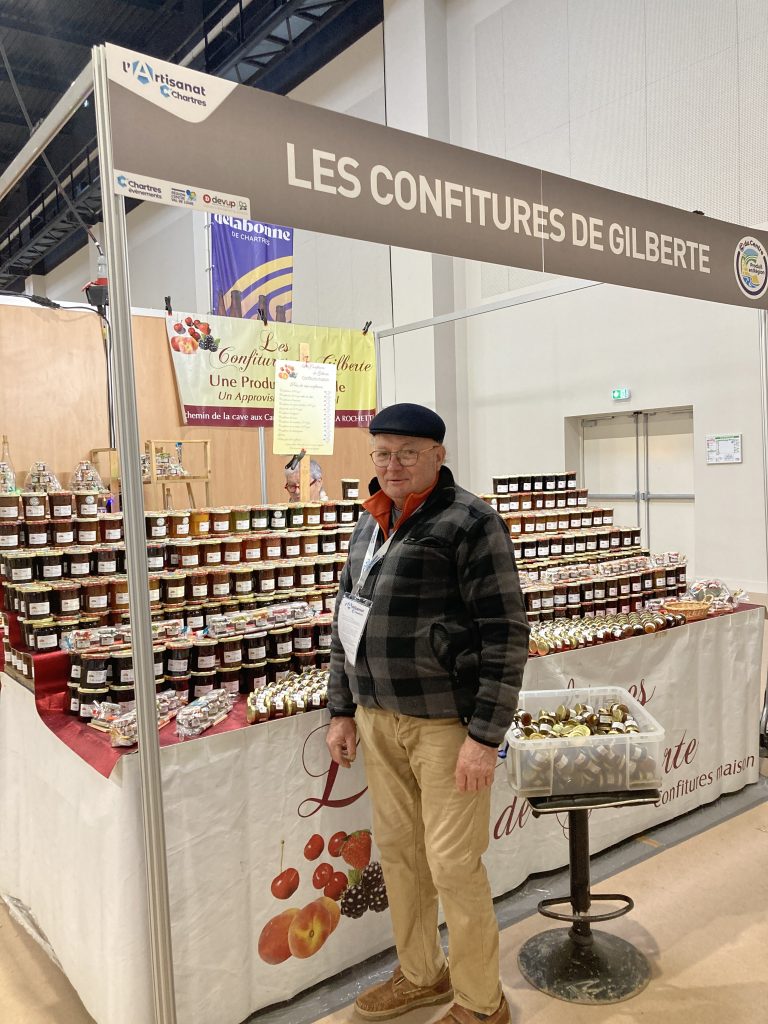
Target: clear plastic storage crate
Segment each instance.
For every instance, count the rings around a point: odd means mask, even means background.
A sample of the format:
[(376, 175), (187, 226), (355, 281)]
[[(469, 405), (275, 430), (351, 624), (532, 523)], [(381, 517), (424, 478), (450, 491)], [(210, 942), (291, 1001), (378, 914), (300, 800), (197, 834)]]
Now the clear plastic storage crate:
[(620, 687), (589, 687), (587, 688), (520, 692), (519, 710), (529, 712), (536, 718), (540, 709), (555, 711), (561, 704), (572, 709), (578, 704), (589, 704), (595, 709), (617, 703), (624, 704), (637, 723), (639, 733), (598, 735), (531, 740), (507, 735), (508, 748), (506, 763), (510, 785), (520, 796), (541, 796), (622, 791), (659, 788), (661, 784), (661, 765), (665, 731), (645, 708)]

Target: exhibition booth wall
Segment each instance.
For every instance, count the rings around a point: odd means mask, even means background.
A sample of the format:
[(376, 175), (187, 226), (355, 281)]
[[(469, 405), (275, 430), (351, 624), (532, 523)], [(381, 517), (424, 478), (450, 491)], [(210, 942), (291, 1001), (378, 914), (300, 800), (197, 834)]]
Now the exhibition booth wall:
[[(100, 323), (97, 314), (73, 310), (51, 310), (0, 302), (0, 408), (13, 413), (4, 425), (17, 471), (22, 475), (39, 458), (47, 462), (65, 488), (79, 460), (90, 458), (91, 449), (109, 446), (105, 362)], [(210, 438), (212, 463), (211, 502), (226, 505), (258, 501), (260, 497), (259, 449), (256, 431), (239, 428), (180, 427), (181, 417), (164, 315), (133, 317), (140, 440), (186, 440)], [(335, 454), (321, 458), (325, 487), (332, 495), (341, 495), (340, 477), (356, 474), (364, 480), (370, 472), (367, 431), (351, 428), (336, 431)], [(265, 428), (268, 500), (275, 502), (287, 501), (283, 468), (288, 458), (272, 455), (272, 429)], [(183, 482), (174, 486), (171, 496), (176, 508), (189, 505)], [(191, 446), (186, 447), (183, 457), (186, 468), (193, 474), (200, 469)], [(160, 502), (159, 489), (145, 488), (145, 508)], [(192, 483), (198, 505), (206, 504), (202, 483)], [(106, 457), (98, 461), (104, 472), (109, 471)]]

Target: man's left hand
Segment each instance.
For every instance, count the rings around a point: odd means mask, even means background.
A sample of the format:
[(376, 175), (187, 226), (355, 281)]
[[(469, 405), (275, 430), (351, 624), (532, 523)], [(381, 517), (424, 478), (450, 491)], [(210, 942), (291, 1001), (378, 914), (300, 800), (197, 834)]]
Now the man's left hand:
[(456, 765), (455, 776), (457, 791), (462, 792), (480, 791), (490, 786), (493, 780), (498, 757), (497, 748), (489, 747), (474, 740), (468, 735), (460, 750)]

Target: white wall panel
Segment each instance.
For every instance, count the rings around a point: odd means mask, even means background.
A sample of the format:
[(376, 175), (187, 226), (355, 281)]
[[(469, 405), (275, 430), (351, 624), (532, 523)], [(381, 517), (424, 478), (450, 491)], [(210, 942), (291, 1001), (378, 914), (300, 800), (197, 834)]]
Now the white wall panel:
[(637, 44), (642, 41), (644, 32), (644, 8), (642, 2), (617, 2), (613, 0), (581, 0), (568, 6), (570, 107), (571, 118), (579, 118), (642, 88), (645, 84), (645, 62), (644, 47)]
[(739, 184), (738, 171), (739, 125), (738, 83), (736, 73), (737, 51), (736, 46), (705, 58), (648, 87), (648, 198), (687, 209), (702, 209), (707, 215), (727, 220), (739, 220)]
[(508, 154), (520, 143), (553, 131), (569, 121), (568, 65), (568, 0), (547, 0), (545, 9), (539, 0), (517, 0), (504, 8), (504, 76), (506, 131)]
[(499, 12), (487, 18), (478, 25), (475, 33), (476, 101), (476, 149), (499, 157), (506, 158), (505, 100), (504, 81), (505, 63), (503, 14)]
[(645, 0), (646, 40), (646, 71), (649, 84), (674, 75), (680, 70), (735, 46), (737, 42), (737, 29), (736, 4), (732, 0)]
[(573, 177), (623, 192), (643, 197), (647, 196), (646, 125), (646, 93), (643, 89), (608, 102), (571, 122), (571, 172)]

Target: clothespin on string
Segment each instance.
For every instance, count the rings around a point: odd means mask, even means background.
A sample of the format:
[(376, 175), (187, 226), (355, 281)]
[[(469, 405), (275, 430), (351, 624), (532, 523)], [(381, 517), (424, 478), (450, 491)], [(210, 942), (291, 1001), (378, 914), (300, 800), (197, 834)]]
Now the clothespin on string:
[(171, 301), (171, 296), (167, 294), (164, 298), (165, 309), (166, 313), (169, 317), (173, 316), (173, 311)]
[(372, 325), (372, 321), (368, 319), (365, 323), (362, 330), (362, 334), (365, 335), (369, 332), (368, 331)]

